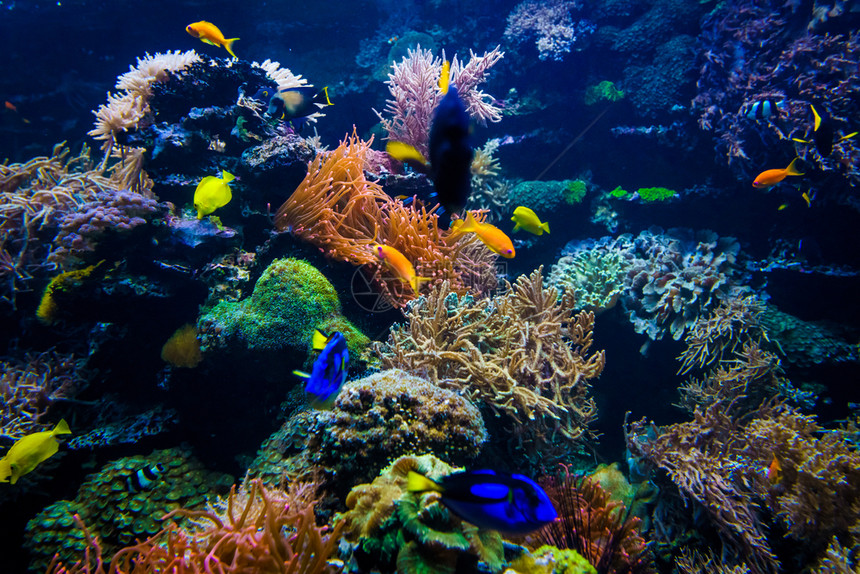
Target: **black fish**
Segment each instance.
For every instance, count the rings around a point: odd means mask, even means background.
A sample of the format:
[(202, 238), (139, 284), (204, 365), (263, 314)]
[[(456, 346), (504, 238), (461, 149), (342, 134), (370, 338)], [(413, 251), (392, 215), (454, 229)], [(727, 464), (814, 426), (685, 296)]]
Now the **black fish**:
[(126, 481), (126, 485), (129, 492), (135, 493), (151, 489), (161, 477), (165, 470), (162, 464), (159, 463), (150, 467), (141, 468), (129, 476)]

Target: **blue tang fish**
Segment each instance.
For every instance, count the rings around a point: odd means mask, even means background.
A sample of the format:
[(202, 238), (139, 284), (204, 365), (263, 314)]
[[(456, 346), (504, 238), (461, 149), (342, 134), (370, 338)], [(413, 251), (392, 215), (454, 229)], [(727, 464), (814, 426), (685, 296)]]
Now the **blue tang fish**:
[(348, 374), (349, 353), (345, 337), (342, 333), (337, 332), (327, 335), (316, 329), (312, 341), (314, 351), (320, 351), (310, 374), (300, 371), (293, 371), (294, 374), (307, 380), (305, 390), (309, 397), (311, 404), (317, 408), (331, 408), (338, 393), (345, 382)]
[(388, 142), (387, 151), (392, 157), (428, 174), (434, 182), (435, 197), (444, 210), (445, 217), (449, 222), (451, 213), (463, 210), (471, 191), (471, 166), (474, 152), (470, 140), (470, 117), (456, 87), (450, 84), (450, 64), (446, 61), (443, 66), (439, 81), (439, 87), (444, 95), (435, 108), (429, 135), (429, 162), (416, 150), (407, 144), (400, 142)]
[(460, 518), (481, 528), (492, 529), (508, 535), (522, 535), (541, 528), (557, 518), (557, 512), (546, 493), (536, 482), (521, 474), (510, 474), (489, 470), (476, 470), (451, 473), (437, 482), (411, 470), (407, 478), (407, 489), (412, 492), (434, 491), (441, 493), (441, 502)]

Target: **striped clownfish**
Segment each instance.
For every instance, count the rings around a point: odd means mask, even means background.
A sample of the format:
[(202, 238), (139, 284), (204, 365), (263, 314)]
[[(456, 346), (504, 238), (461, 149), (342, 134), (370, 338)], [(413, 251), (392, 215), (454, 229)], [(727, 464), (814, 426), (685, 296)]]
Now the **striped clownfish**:
[(126, 485), (129, 492), (134, 493), (153, 488), (160, 479), (166, 469), (160, 462), (152, 466), (139, 469), (129, 476), (126, 481)]

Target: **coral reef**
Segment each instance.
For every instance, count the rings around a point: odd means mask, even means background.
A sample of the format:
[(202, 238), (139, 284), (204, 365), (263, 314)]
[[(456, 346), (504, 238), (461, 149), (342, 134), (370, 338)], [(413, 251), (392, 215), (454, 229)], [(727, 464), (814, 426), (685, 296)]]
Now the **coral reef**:
[(430, 454), (419, 457), (406, 456), (396, 460), (369, 484), (361, 484), (352, 489), (346, 500), (347, 511), (343, 516), (345, 523), (344, 536), (352, 545), (347, 566), (350, 571), (361, 570), (371, 564), (381, 572), (421, 572), (436, 573), (451, 572), (457, 564), (466, 564), (473, 572), (482, 567), (494, 572), (500, 571), (505, 559), (501, 539), (496, 531), (482, 530), (461, 520), (442, 505), (437, 492), (417, 493), (408, 492), (406, 487), (408, 471), (413, 470), (433, 479), (437, 479), (456, 470)]
[(560, 61), (569, 53), (576, 42), (581, 42), (583, 38), (593, 31), (593, 25), (585, 21), (574, 22), (572, 12), (578, 12), (581, 2), (565, 0), (554, 0), (547, 2), (538, 2), (526, 0), (518, 4), (508, 16), (504, 37), (517, 47), (527, 41), (534, 40), (539, 59)]
[(555, 288), (544, 289), (541, 268), (528, 277), (522, 275), (514, 285), (507, 284), (506, 293), (491, 300), (474, 301), (470, 298), (459, 299), (446, 284), (411, 304), (407, 311), (408, 324), (393, 328), (386, 343), (374, 346), (384, 368), (399, 368), (425, 377), (434, 383), (463, 393), (475, 403), (501, 417), (512, 439), (506, 446), (536, 465), (575, 451), (589, 435), (588, 425), (595, 416), (595, 406), (588, 394), (589, 382), (598, 377), (603, 369), (605, 358), (602, 350), (591, 354), (593, 314), (586, 312), (574, 314), (571, 293), (559, 295)]
[[(28, 547), (33, 559), (32, 566), (43, 572), (55, 553), (66, 563), (74, 563), (80, 554), (81, 528), (74, 525), (73, 514), (77, 514), (83, 523), (96, 534), (104, 550), (112, 552), (135, 541), (149, 538), (161, 530), (160, 520), (165, 514), (181, 507), (198, 509), (205, 504), (210, 493), (219, 490), (224, 491), (233, 480), (230, 476), (207, 472), (188, 452), (180, 449), (170, 449), (154, 452), (147, 456), (134, 456), (119, 459), (107, 464), (81, 486), (75, 499), (71, 501), (61, 500), (47, 507), (28, 523)], [(129, 478), (140, 470), (161, 464), (163, 472), (150, 488), (136, 491), (130, 487)], [(70, 536), (72, 543), (67, 546), (66, 541)]]
[(582, 246), (571, 254), (563, 256), (551, 268), (546, 284), (562, 291), (569, 290), (573, 293), (575, 308), (599, 312), (614, 307), (625, 288), (624, 281), (631, 263), (618, 251), (603, 251)]
[(596, 481), (586, 476), (577, 476), (563, 465), (557, 473), (543, 479), (541, 483), (559, 513), (559, 519), (548, 525), (532, 536), (558, 548), (575, 550), (599, 572), (613, 573), (650, 574), (655, 572), (647, 545), (640, 533), (640, 518), (631, 515), (629, 508), (622, 502), (610, 499), (609, 493)]
[(508, 196), (510, 205), (524, 205), (539, 213), (548, 213), (557, 209), (569, 196), (568, 187), (574, 182), (568, 181), (526, 181), (518, 183), (511, 188)]

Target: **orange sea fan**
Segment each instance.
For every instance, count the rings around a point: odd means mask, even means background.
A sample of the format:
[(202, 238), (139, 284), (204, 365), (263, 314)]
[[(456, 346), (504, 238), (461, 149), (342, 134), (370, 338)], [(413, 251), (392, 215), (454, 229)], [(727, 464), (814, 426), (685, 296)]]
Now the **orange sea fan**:
[[(386, 194), (380, 185), (365, 176), (366, 159), (372, 140), (364, 142), (353, 132), (333, 151), (318, 155), (309, 165), (308, 174), (291, 196), (278, 210), (275, 217), (275, 227), (280, 231), (288, 231), (319, 247), (327, 257), (365, 267), (384, 296), (393, 304), (400, 306), (415, 296), (411, 289), (382, 266), (370, 247), (374, 243), (389, 245), (401, 252), (414, 266), (418, 275), (427, 278), (426, 284), (450, 280), (455, 291), (465, 291), (463, 275), (468, 271), (469, 277), (489, 275), (475, 272), (474, 266), (492, 267), (495, 257), (486, 249), (487, 256), (475, 256), (474, 238), (452, 237), (450, 232), (440, 229), (435, 208), (428, 210), (416, 203), (408, 206)], [(474, 216), (481, 222), (485, 214), (475, 211)], [(468, 251), (469, 257), (460, 257)]]

